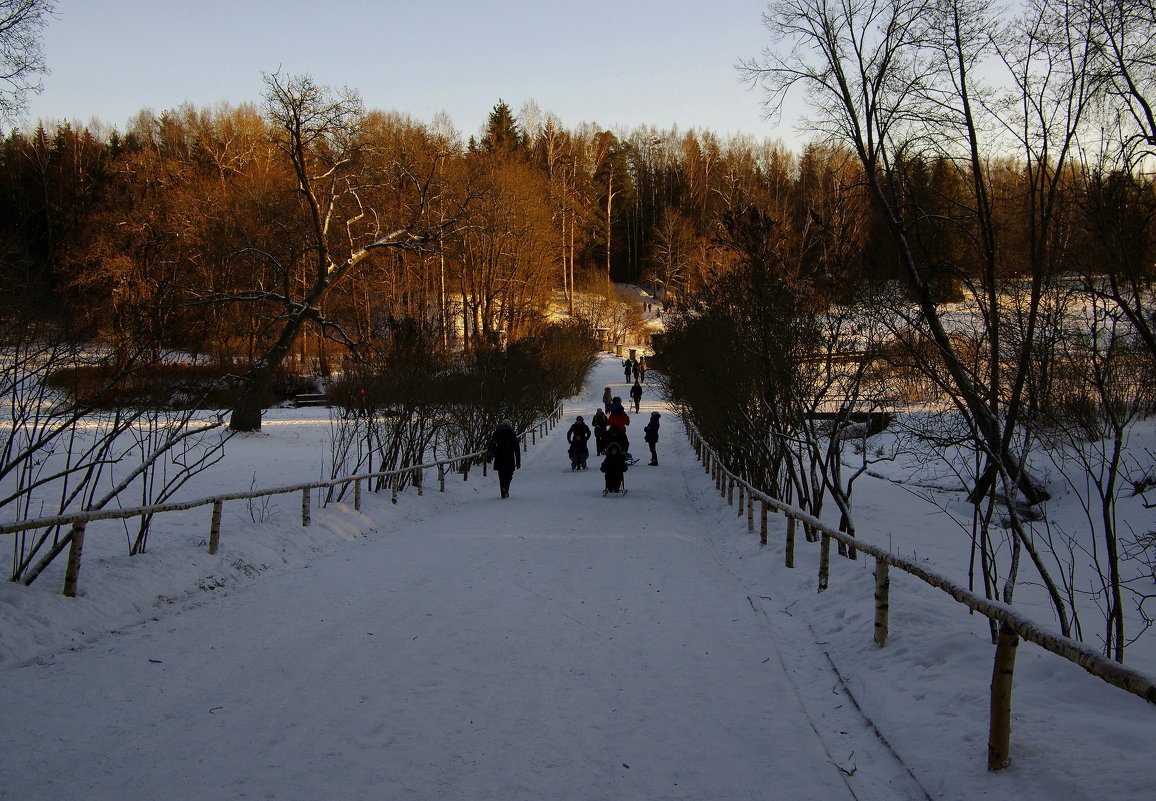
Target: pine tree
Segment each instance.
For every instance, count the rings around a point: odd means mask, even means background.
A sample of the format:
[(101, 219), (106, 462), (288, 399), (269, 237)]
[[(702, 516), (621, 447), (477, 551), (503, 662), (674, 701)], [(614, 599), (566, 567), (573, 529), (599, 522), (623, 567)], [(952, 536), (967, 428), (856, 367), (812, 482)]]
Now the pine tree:
[(489, 116), (483, 137), (482, 146), (485, 152), (497, 155), (509, 155), (526, 156), (528, 152), (526, 137), (519, 128), (510, 107), (500, 98), (498, 104), (494, 106)]

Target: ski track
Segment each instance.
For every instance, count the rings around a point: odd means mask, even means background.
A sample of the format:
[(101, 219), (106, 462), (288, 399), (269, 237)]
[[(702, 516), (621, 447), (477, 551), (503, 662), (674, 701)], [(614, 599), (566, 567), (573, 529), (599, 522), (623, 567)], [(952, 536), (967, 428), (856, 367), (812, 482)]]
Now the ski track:
[(645, 452), (640, 429), (652, 410), (663, 412), (658, 468), (637, 464), (626, 474), (627, 496), (603, 498), (593, 447), (589, 472), (569, 471), (564, 434), (577, 413), (589, 419), (607, 382), (625, 397), (618, 361), (604, 358), (594, 372), (582, 403), (569, 403), (561, 423), (525, 455), (508, 500), (500, 500), (493, 474), (400, 531), (382, 521), (374, 534), (331, 550), (305, 568), (273, 572), (246, 586), (198, 598), (147, 624), (111, 634), (89, 646), (7, 670), (0, 708), (0, 799), (503, 799), (756, 799), (819, 800), (918, 799), (928, 797), (858, 711), (805, 623), (784, 612), (788, 602), (745, 588), (710, 532), (720, 502), (675, 419), (647, 388), (640, 415), (632, 415), (632, 452)]

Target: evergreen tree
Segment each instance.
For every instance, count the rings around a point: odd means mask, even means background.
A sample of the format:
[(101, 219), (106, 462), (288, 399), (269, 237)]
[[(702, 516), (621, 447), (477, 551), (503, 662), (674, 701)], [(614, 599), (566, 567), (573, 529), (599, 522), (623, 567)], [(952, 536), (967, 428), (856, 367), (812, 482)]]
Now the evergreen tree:
[(489, 115), (481, 146), (485, 152), (496, 155), (510, 155), (525, 156), (528, 152), (528, 145), (526, 136), (520, 129), (510, 108), (502, 99), (496, 104)]

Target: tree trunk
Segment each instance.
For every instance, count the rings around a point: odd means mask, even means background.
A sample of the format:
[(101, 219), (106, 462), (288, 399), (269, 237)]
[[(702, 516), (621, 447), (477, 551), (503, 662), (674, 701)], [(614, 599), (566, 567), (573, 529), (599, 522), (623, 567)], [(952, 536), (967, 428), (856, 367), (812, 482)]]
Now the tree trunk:
[(989, 771), (998, 771), (1008, 766), (1010, 759), (1011, 696), (1016, 654), (1020, 638), (1012, 627), (1005, 623), (1001, 625), (995, 656), (991, 684), (990, 711), (990, 723), (987, 767)]

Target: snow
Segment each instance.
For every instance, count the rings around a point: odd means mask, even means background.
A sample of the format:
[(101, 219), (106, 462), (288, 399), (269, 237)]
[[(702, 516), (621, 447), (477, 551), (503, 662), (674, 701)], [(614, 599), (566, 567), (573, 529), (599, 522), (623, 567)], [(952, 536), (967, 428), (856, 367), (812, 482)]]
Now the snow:
[[(771, 516), (770, 544), (762, 548), (695, 459), (677, 419), (649, 388), (631, 430), (636, 454), (649, 411), (663, 412), (659, 467), (631, 467), (625, 496), (604, 498), (594, 457), (589, 472), (570, 472), (564, 435), (573, 414), (591, 415), (604, 385), (622, 385), (620, 360), (605, 358), (589, 379), (586, 396), (567, 403), (565, 421), (527, 452), (508, 500), (499, 499), (494, 475), (452, 478), (444, 492), (366, 495), (360, 513), (343, 504), (314, 508), (312, 526), (300, 526), (298, 495), (280, 496), (267, 505), (227, 504), (219, 554), (207, 555), (208, 508), (158, 517), (147, 555), (127, 557), (123, 530), (108, 522), (89, 527), (78, 599), (63, 599), (56, 566), (30, 588), (0, 582), (0, 799), (174, 799), (833, 799), (1148, 799), (1156, 776), (1156, 709), (1027, 643), (1020, 646), (1015, 677), (1012, 766), (997, 775), (985, 771), (991, 646), (984, 620), (914, 579), (892, 572), (891, 637), (883, 649), (873, 644), (871, 560), (833, 559), (830, 590), (816, 593), (818, 546), (798, 541), (795, 570), (783, 568), (783, 517)], [(184, 489), (185, 498), (323, 478), (330, 426), (325, 409), (271, 410), (262, 433), (232, 439), (225, 461)], [(870, 475), (855, 485), (859, 536), (936, 565), (960, 565), (968, 547), (953, 522), (902, 486)], [(1131, 665), (1153, 673), (1156, 651), (1149, 634), (1128, 652)]]

